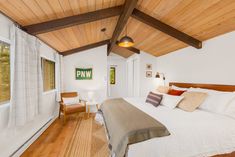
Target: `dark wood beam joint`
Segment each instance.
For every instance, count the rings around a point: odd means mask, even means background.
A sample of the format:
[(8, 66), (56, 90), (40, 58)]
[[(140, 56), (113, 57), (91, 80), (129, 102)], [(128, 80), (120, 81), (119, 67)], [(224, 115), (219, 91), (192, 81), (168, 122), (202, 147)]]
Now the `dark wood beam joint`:
[(116, 43), (116, 42), (127, 22), (133, 11), (137, 4), (137, 1), (139, 0), (126, 0), (123, 8), (123, 11), (119, 18), (116, 26), (111, 39), (109, 48), (107, 52), (107, 55), (109, 55), (113, 47)]
[(202, 42), (188, 35), (187, 34), (180, 31), (164, 23), (136, 9), (135, 8), (132, 14), (132, 17), (152, 27), (177, 39), (181, 41), (198, 49), (202, 48)]
[(99, 20), (116, 16), (120, 15), (122, 11), (122, 7), (124, 6), (117, 6), (115, 7), (109, 8), (86, 13), (69, 17), (67, 17), (50, 21), (36, 24), (25, 26), (24, 29), (25, 30), (29, 33), (34, 35), (48, 32), (73, 26), (87, 23)]

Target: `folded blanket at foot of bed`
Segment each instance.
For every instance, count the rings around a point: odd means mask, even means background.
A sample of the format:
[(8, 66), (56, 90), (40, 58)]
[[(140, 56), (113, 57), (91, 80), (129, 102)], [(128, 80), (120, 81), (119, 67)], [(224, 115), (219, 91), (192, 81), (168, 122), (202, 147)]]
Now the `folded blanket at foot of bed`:
[(129, 144), (133, 144), (153, 138), (157, 137), (161, 137), (170, 135), (170, 134), (166, 127), (162, 124), (147, 114), (130, 104), (120, 97), (116, 99), (110, 99), (105, 101), (101, 106), (101, 111), (103, 115), (105, 124), (107, 131), (109, 139), (109, 143), (111, 151), (115, 154), (115, 157), (121, 157), (125, 156), (126, 151)]

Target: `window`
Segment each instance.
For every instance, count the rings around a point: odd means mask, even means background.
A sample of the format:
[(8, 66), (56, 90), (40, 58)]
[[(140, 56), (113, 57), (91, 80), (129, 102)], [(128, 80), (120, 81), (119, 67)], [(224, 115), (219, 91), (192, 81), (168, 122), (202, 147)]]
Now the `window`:
[(0, 104), (6, 102), (10, 100), (10, 45), (6, 43), (0, 41)]
[(42, 58), (42, 64), (43, 80), (43, 87), (44, 91), (49, 91), (55, 89), (55, 62)]

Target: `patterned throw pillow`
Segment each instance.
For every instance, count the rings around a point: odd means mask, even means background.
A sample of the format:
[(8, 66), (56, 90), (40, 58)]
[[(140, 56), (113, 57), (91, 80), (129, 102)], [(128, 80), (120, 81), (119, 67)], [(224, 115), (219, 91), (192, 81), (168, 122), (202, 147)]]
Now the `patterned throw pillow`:
[(183, 94), (185, 91), (186, 90), (178, 90), (170, 89), (168, 92), (169, 95), (179, 96)]
[(150, 91), (147, 97), (146, 102), (147, 103), (149, 103), (155, 106), (156, 108), (159, 104), (160, 105), (163, 95), (158, 94), (151, 92)]

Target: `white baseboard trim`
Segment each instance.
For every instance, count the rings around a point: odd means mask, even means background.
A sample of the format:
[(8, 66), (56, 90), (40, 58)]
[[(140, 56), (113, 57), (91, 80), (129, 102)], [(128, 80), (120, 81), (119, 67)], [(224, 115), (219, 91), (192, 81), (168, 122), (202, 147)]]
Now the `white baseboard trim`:
[(18, 157), (23, 154), (23, 153), (32, 143), (36, 141), (47, 128), (56, 120), (58, 116), (54, 116), (56, 117), (51, 117), (47, 122), (47, 123), (42, 126), (35, 134), (31, 137), (21, 146), (14, 152), (9, 156), (11, 157)]

